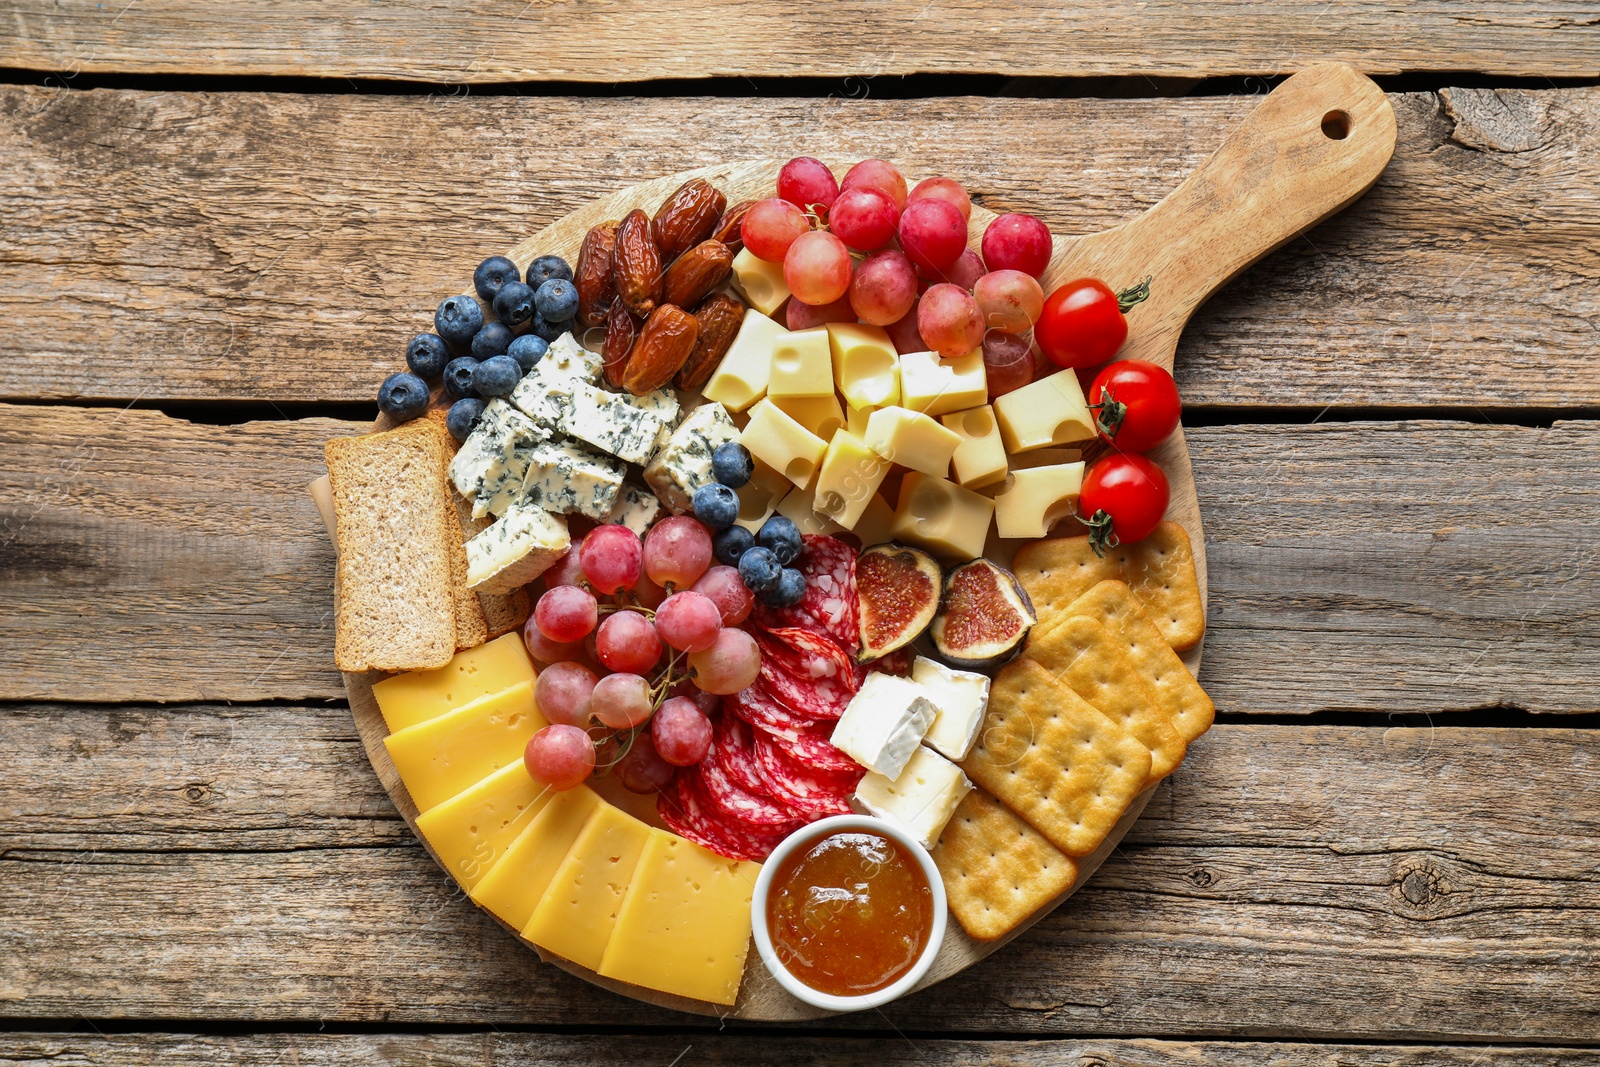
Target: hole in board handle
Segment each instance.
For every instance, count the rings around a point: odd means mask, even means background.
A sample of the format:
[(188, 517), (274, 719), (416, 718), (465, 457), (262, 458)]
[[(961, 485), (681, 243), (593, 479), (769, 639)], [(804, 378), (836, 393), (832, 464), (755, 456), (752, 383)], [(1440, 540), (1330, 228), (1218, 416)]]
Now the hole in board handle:
[(1321, 130), (1325, 137), (1334, 140), (1342, 140), (1349, 136), (1350, 130), (1350, 116), (1343, 110), (1332, 110), (1325, 114), (1321, 121)]

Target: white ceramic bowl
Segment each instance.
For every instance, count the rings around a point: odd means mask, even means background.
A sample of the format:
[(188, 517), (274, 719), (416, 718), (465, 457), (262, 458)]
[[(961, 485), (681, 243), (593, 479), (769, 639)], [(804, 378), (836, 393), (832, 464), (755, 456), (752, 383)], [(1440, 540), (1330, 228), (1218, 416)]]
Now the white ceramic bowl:
[[(808, 1004), (835, 1012), (852, 1012), (880, 1006), (908, 993), (926, 974), (939, 951), (946, 930), (947, 902), (941, 876), (927, 849), (909, 834), (883, 819), (865, 815), (839, 815), (808, 824), (785, 838), (768, 857), (756, 882), (752, 903), (752, 928), (760, 956), (768, 971), (790, 994)], [(783, 862), (798, 846), (834, 832), (869, 831), (891, 838), (915, 858), (929, 884), (932, 896), (933, 922), (929, 940), (919, 958), (905, 975), (890, 985), (871, 993), (853, 996), (832, 995), (809, 987), (789, 972), (778, 959), (767, 924), (767, 903), (773, 877)]]

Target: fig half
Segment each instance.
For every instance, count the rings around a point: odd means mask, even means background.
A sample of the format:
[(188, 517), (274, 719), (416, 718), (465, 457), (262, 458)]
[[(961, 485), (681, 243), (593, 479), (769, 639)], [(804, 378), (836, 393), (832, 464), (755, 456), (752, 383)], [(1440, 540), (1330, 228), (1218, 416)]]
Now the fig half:
[(941, 608), (932, 624), (932, 638), (939, 655), (953, 666), (963, 669), (982, 669), (1000, 665), (1014, 656), (1021, 648), (1037, 619), (1030, 599), (1013, 573), (989, 560), (980, 557), (952, 570), (946, 579)]
[(938, 561), (920, 549), (889, 543), (866, 548), (858, 557), (856, 571), (861, 647), (859, 658), (861, 662), (871, 661), (910, 644), (926, 630), (939, 610), (943, 573)]

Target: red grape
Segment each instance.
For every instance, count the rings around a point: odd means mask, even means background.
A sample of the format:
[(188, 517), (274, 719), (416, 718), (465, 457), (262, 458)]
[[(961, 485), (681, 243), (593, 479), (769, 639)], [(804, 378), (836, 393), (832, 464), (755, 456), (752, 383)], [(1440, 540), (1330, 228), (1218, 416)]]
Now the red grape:
[(784, 165), (777, 178), (777, 191), (779, 197), (805, 210), (815, 210), (825, 216), (839, 192), (838, 181), (826, 165), (811, 157), (796, 157)]
[(931, 350), (921, 335), (918, 326), (918, 309), (912, 308), (903, 318), (887, 326), (886, 330), (898, 353), (919, 352)]
[(655, 624), (659, 636), (669, 647), (686, 652), (696, 652), (710, 648), (723, 624), (720, 607), (706, 595), (690, 590), (670, 595), (656, 611)]
[(877, 326), (888, 326), (906, 316), (914, 307), (917, 297), (917, 279), (912, 261), (900, 250), (886, 249), (871, 254), (858, 264), (850, 287), (849, 300), (854, 313), (863, 321)]
[(718, 606), (723, 626), (737, 626), (745, 621), (753, 608), (754, 596), (739, 576), (737, 568), (729, 565), (718, 565), (710, 568), (693, 586), (693, 590), (707, 597)]
[(857, 187), (843, 189), (834, 203), (829, 218), (830, 231), (840, 238), (848, 248), (858, 252), (868, 252), (883, 248), (895, 235), (900, 211), (890, 196), (875, 188)]
[(967, 231), (966, 222), (954, 205), (940, 199), (923, 199), (908, 204), (900, 216), (898, 230), (901, 246), (920, 271), (932, 275), (948, 270), (955, 264), (966, 247)]
[(658, 522), (649, 529), (643, 544), (643, 560), (645, 573), (649, 581), (667, 590), (685, 589), (694, 583), (705, 571), (712, 561), (712, 542), (710, 533), (703, 524), (689, 516), (672, 516)]
[(886, 194), (897, 208), (903, 208), (907, 201), (907, 188), (904, 176), (895, 166), (881, 159), (867, 159), (858, 163), (849, 170), (840, 184), (842, 190), (854, 187), (874, 188)]
[(1050, 232), (1043, 222), (1030, 215), (1019, 213), (1000, 215), (986, 228), (981, 244), (983, 257), (991, 271), (1014, 269), (1039, 279), (1048, 266), (1053, 247)]
[(707, 716), (694, 701), (685, 697), (672, 697), (664, 702), (653, 718), (650, 730), (655, 747), (661, 758), (670, 764), (681, 767), (692, 766), (704, 758), (709, 750), (712, 739), (712, 725)]
[(541, 729), (531, 737), (525, 748), (524, 763), (531, 776), (558, 791), (568, 790), (580, 784), (592, 774), (595, 761), (594, 746), (589, 736), (581, 727), (565, 724), (552, 724)]
[(801, 235), (811, 230), (810, 221), (801, 209), (788, 201), (776, 197), (759, 201), (748, 210), (741, 224), (741, 235), (745, 246), (756, 257), (769, 262), (782, 262), (791, 244)]
[(969, 292), (953, 284), (941, 283), (930, 287), (919, 302), (917, 316), (918, 331), (933, 351), (946, 359), (966, 355), (981, 345), (985, 331), (977, 302)]
[(990, 400), (1028, 384), (1033, 380), (1035, 365), (1030, 343), (1026, 337), (991, 329), (985, 333), (983, 340), (983, 355), (988, 393)]
[(937, 282), (949, 282), (969, 291), (973, 289), (977, 281), (987, 273), (979, 254), (970, 248), (965, 248), (953, 265), (942, 271), (931, 273), (924, 277), (919, 271), (919, 281), (924, 282), (922, 288)]
[(972, 289), (988, 329), (1017, 334), (1024, 333), (1037, 322), (1042, 311), (1044, 296), (1041, 286), (1033, 276), (1017, 270), (1007, 269), (991, 272), (982, 276)]
[(593, 690), (590, 700), (591, 711), (602, 724), (616, 730), (628, 729), (639, 725), (649, 719), (654, 709), (649, 684), (645, 678), (635, 673), (616, 673), (600, 679)]
[(725, 628), (720, 631), (714, 644), (708, 650), (689, 654), (688, 663), (696, 683), (702, 690), (719, 695), (729, 695), (740, 691), (754, 682), (760, 670), (760, 652), (753, 638), (740, 629)]
[(925, 198), (945, 199), (959, 210), (964, 220), (970, 219), (971, 209), (971, 200), (961, 184), (953, 179), (942, 177), (932, 177), (919, 182), (911, 191), (907, 198), (908, 203)]
[(831, 323), (854, 323), (858, 318), (848, 295), (831, 303), (820, 305), (811, 305), (796, 299), (789, 299), (784, 306), (784, 321), (789, 331), (799, 331)]
[(581, 565), (581, 538), (575, 538), (568, 551), (547, 569), (542, 576), (546, 589), (564, 585), (576, 586), (584, 583)]
[(624, 610), (615, 612), (602, 621), (596, 633), (596, 655), (603, 665), (613, 671), (643, 673), (652, 669), (660, 658), (662, 647), (660, 638), (651, 622), (640, 612)]
[(628, 750), (615, 765), (614, 773), (623, 786), (631, 792), (642, 794), (659, 792), (672, 782), (676, 772), (674, 766), (663, 759), (657, 751), (649, 731), (641, 730), (634, 733)]
[(597, 624), (597, 599), (586, 589), (573, 585), (561, 585), (548, 590), (540, 596), (534, 612), (534, 619), (540, 632), (551, 641), (569, 643), (581, 641)]
[(792, 242), (784, 258), (784, 279), (794, 299), (813, 305), (825, 305), (840, 299), (848, 292), (851, 276), (852, 262), (848, 249), (838, 237), (826, 231), (811, 231), (801, 235)]
[(647, 608), (653, 610), (667, 597), (667, 592), (650, 579), (648, 575), (642, 575), (631, 589), (619, 591), (614, 598), (620, 606)]
[(638, 536), (628, 528), (619, 524), (608, 524), (595, 528), (585, 539), (581, 548), (580, 558), (583, 574), (596, 591), (608, 595), (633, 586), (640, 576), (642, 568), (642, 547)]
[(582, 641), (569, 643), (552, 641), (539, 630), (535, 616), (530, 616), (523, 628), (523, 641), (530, 657), (539, 663), (552, 664), (577, 658), (583, 651)]
[(547, 721), (583, 727), (589, 725), (591, 693), (597, 682), (596, 675), (581, 663), (568, 661), (552, 664), (537, 675), (534, 691), (535, 703)]

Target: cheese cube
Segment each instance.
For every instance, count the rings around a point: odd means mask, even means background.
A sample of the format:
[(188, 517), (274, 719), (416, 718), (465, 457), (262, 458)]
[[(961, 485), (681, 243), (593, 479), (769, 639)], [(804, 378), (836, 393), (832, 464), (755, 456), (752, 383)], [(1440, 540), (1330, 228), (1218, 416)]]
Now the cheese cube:
[(457, 653), (447, 665), (436, 669), (399, 674), (374, 684), (372, 692), (390, 732), (396, 733), (410, 726), (436, 718), (484, 696), (500, 692), (519, 682), (534, 682), (535, 672), (519, 631), (502, 636), (477, 647)]
[(742, 412), (766, 395), (774, 346), (779, 336), (787, 331), (773, 320), (754, 308), (748, 308), (734, 341), (703, 389), (706, 399), (722, 403), (729, 412)]
[(418, 831), (448, 871), (469, 892), (483, 878), (525, 826), (529, 825), (554, 792), (544, 783), (533, 780), (522, 761), (517, 761), (490, 775), (455, 796), (421, 814), (416, 821)]
[(603, 390), (586, 382), (579, 382), (573, 392), (571, 407), (563, 414), (560, 424), (561, 431), (628, 463), (644, 464), (649, 460), (661, 429), (677, 415), (677, 402), (668, 395), (657, 392), (648, 400)]
[(927, 415), (904, 408), (891, 406), (875, 410), (869, 418), (865, 440), (867, 445), (887, 460), (936, 477), (943, 477), (948, 471), (951, 459), (963, 440), (961, 435), (935, 421)]
[(622, 899), (652, 829), (639, 820), (602, 800), (556, 871), (523, 930), (523, 936), (540, 947), (593, 970), (599, 967), (615, 925)]
[(824, 397), (788, 397), (772, 395), (773, 402), (788, 415), (818, 437), (826, 441), (831, 439), (835, 431), (845, 425), (845, 413), (836, 395), (831, 393)]
[(934, 351), (906, 353), (900, 356), (901, 406), (935, 416), (983, 405), (987, 399), (986, 375), (981, 347), (966, 355), (951, 359), (942, 359)]
[(918, 656), (913, 663), (912, 679), (922, 686), (940, 711), (924, 738), (924, 744), (929, 745), (950, 759), (959, 762), (969, 756), (981, 729), (988, 703), (990, 679), (983, 674), (953, 669), (926, 657)]
[(736, 491), (739, 499), (739, 511), (735, 523), (755, 534), (775, 511), (780, 503), (795, 487), (783, 478), (780, 492), (774, 493), (766, 486), (753, 480)]
[(994, 512), (994, 501), (944, 480), (913, 471), (903, 478), (891, 528), (895, 539), (924, 548), (947, 563), (964, 562), (982, 555)]
[(565, 521), (537, 507), (511, 507), (505, 514), (465, 543), (468, 588), (480, 593), (499, 594), (510, 592), (530, 582), (566, 553), (571, 544)]
[(826, 443), (782, 411), (769, 398), (756, 405), (739, 440), (753, 455), (782, 473), (797, 486), (803, 488), (810, 484), (813, 476), (826, 451)]
[(1084, 462), (1071, 463), (1018, 470), (1012, 473), (1004, 490), (994, 497), (997, 535), (1002, 538), (1040, 538), (1046, 536), (1056, 522), (1075, 513), (1085, 468)]
[(745, 302), (765, 316), (773, 316), (791, 295), (784, 278), (783, 265), (762, 260), (745, 247), (735, 256), (732, 266), (732, 285)]
[(868, 422), (872, 413), (879, 409), (875, 407), (848, 407), (846, 417), (845, 428), (857, 436), (865, 439)]
[(1094, 439), (1096, 435), (1093, 420), (1074, 370), (1068, 368), (998, 397), (993, 405), (1007, 452), (1018, 452)]
[(768, 387), (768, 396), (775, 399), (782, 397), (834, 397), (835, 390), (827, 331), (823, 327), (799, 331), (784, 331), (774, 342)]
[(541, 809), (470, 892), (472, 900), (519, 932), (526, 924), (582, 829), (602, 801), (588, 786), (580, 785), (570, 790), (552, 791)]
[(893, 508), (880, 492), (871, 498), (852, 530), (859, 538), (864, 548), (894, 540), (892, 529), (894, 515)]
[(598, 521), (610, 512), (620, 494), (625, 470), (623, 462), (568, 440), (548, 440), (517, 450), (528, 457), (516, 505), (564, 514), (576, 512)]
[(830, 323), (826, 327), (829, 338), (835, 379), (848, 404), (854, 408), (872, 408), (900, 404), (899, 356), (886, 331), (881, 327), (860, 324)]
[(890, 779), (897, 778), (920, 746), (920, 742), (939, 711), (921, 688), (911, 680), (873, 671), (868, 675), (836, 724), (831, 736), (831, 743), (863, 766)]
[(888, 473), (890, 464), (866, 445), (865, 441), (846, 430), (840, 429), (833, 434), (821, 466), (813, 495), (816, 511), (848, 529), (853, 529)]
[(563, 418), (573, 407), (573, 392), (583, 383), (593, 382), (598, 376), (601, 364), (600, 357), (581, 347), (568, 332), (553, 342), (534, 368), (521, 378), (508, 399), (547, 434), (557, 432)]
[(530, 445), (543, 439), (548, 431), (502, 398), (494, 398), (487, 404), (477, 425), (452, 458), (448, 468), (450, 480), (462, 497), (475, 501), (474, 518), (489, 513), (489, 504), (499, 495), (509, 490), (513, 495), (505, 502), (511, 503), (525, 471), (526, 460), (517, 453), (518, 446)]
[(419, 811), (425, 811), (463, 791), (493, 772), (520, 760), (529, 737), (547, 724), (534, 703), (532, 682), (521, 682), (501, 692), (482, 697), (444, 715), (391, 734), (385, 741), (390, 758)]
[(864, 777), (857, 788), (855, 799), (868, 813), (896, 824), (929, 848), (933, 847), (956, 808), (973, 787), (959, 767), (928, 747), (919, 747), (896, 779), (872, 772)]
[(813, 490), (809, 488), (794, 488), (776, 504), (774, 513), (790, 519), (803, 534), (832, 535), (843, 531), (844, 527), (817, 511)]
[(680, 514), (689, 512), (694, 491), (715, 481), (710, 467), (712, 452), (721, 444), (738, 439), (739, 432), (721, 403), (712, 402), (694, 408), (672, 433), (665, 446), (659, 449), (644, 471), (645, 481), (669, 510)]
[(601, 522), (624, 525), (642, 538), (662, 511), (660, 501), (648, 491), (637, 486), (625, 483), (622, 487), (615, 504)]
[(1008, 469), (1008, 461), (992, 406), (983, 406), (942, 416), (941, 423), (962, 436), (963, 440), (952, 457), (955, 481), (966, 488), (978, 489), (1004, 480)]

